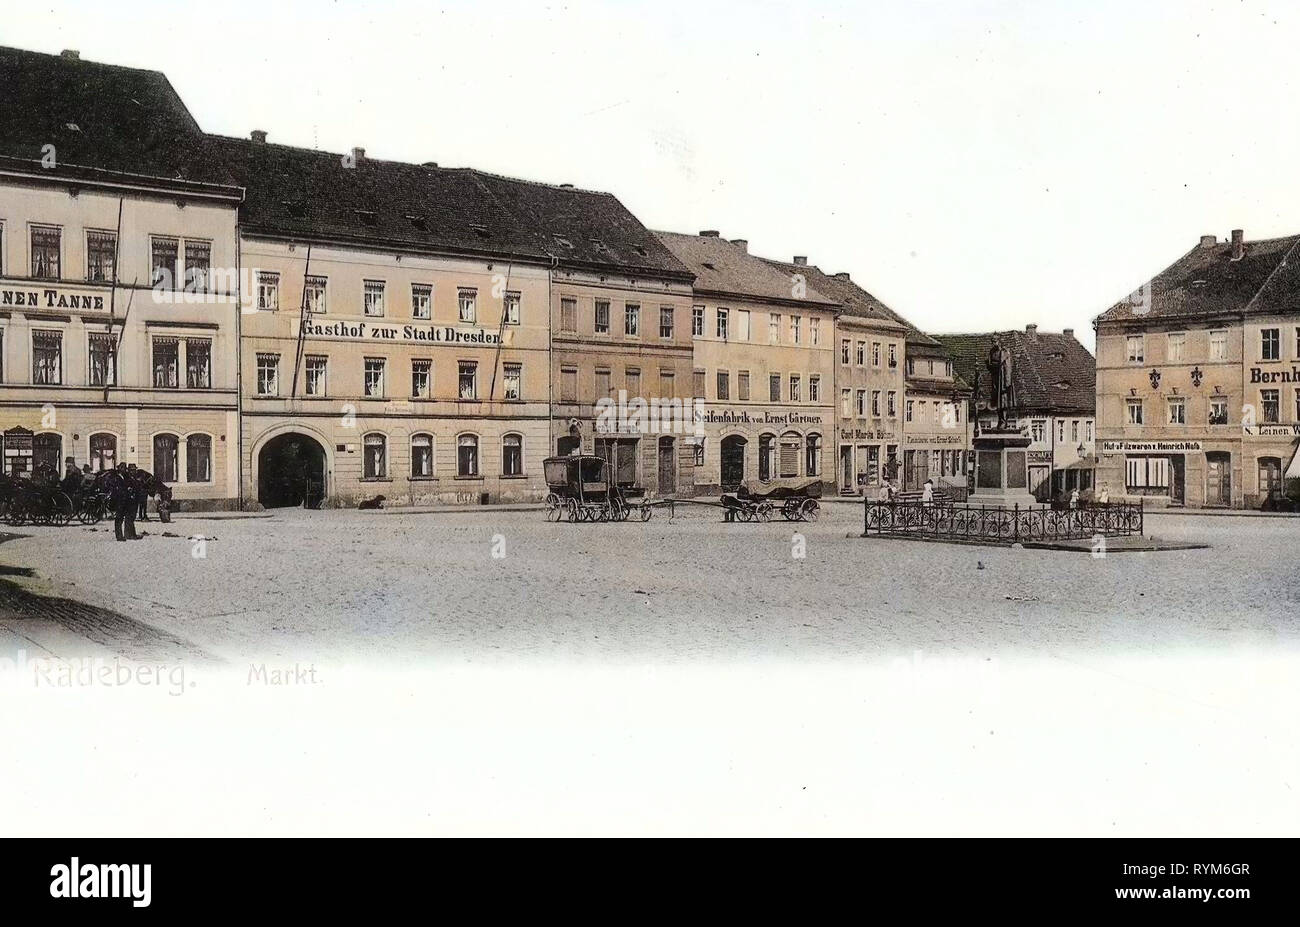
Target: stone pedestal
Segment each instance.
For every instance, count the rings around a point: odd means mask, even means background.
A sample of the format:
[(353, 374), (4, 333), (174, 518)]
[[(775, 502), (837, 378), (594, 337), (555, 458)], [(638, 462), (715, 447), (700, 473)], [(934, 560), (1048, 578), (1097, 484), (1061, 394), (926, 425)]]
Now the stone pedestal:
[(1032, 439), (1018, 431), (985, 431), (972, 440), (975, 453), (975, 483), (973, 492), (967, 500), (970, 505), (1031, 507), (1038, 504), (1030, 492), (1028, 484), (1027, 449)]

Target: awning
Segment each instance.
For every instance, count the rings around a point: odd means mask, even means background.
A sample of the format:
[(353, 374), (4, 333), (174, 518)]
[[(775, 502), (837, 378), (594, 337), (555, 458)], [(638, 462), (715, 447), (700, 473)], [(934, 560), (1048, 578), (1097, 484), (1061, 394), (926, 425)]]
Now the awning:
[(1285, 472), (1285, 479), (1300, 479), (1300, 441), (1298, 441), (1296, 449), (1293, 452), (1291, 460)]

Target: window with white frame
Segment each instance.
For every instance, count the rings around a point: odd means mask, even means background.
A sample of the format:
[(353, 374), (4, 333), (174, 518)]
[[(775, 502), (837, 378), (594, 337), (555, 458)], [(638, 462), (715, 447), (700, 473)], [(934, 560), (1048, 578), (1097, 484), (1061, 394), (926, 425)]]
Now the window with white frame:
[(673, 337), (674, 325), (674, 308), (671, 306), (660, 306), (659, 335), (661, 339), (670, 339)]
[(523, 436), (517, 433), (509, 433), (502, 436), (502, 463), (501, 475), (508, 477), (517, 477), (523, 475)]
[(856, 413), (858, 417), (865, 417), (867, 414), (867, 391), (864, 389), (858, 389), (856, 392)]
[(503, 323), (510, 325), (520, 325), (521, 292), (516, 291), (506, 291), (503, 298)]
[(434, 475), (434, 444), (432, 435), (425, 433), (416, 433), (411, 436), (411, 479), (431, 479)]
[(279, 273), (262, 271), (257, 274), (257, 310), (262, 311), (277, 311), (279, 307), (279, 291), (280, 277)]
[(1044, 442), (1046, 434), (1046, 423), (1042, 420), (1033, 420), (1030, 425), (1031, 431), (1031, 438), (1034, 443), (1040, 443)]
[(809, 321), (809, 328), (810, 342), (811, 346), (818, 346), (820, 341), (820, 320), (812, 317)]
[(328, 360), (327, 356), (317, 355), (308, 355), (305, 359), (305, 370), (304, 391), (307, 396), (325, 396), (327, 392), (327, 374)]
[(363, 314), (371, 317), (381, 317), (385, 315), (385, 282), (378, 280), (365, 280), (363, 288)]
[(1227, 359), (1227, 330), (1211, 330), (1209, 333), (1209, 360), (1218, 361)]
[(1224, 425), (1228, 424), (1228, 403), (1226, 398), (1210, 398), (1209, 405), (1208, 424), (1213, 425)]
[(151, 265), (151, 286), (157, 289), (170, 290), (175, 288), (179, 275), (179, 240), (171, 237), (150, 236)]
[(705, 306), (696, 305), (692, 307), (692, 336), (697, 337), (702, 336), (704, 331), (704, 324)]
[(897, 392), (892, 390), (887, 393), (887, 413), (889, 418), (895, 418), (897, 415)]
[(479, 473), (478, 436), (471, 434), (462, 434), (457, 437), (457, 476), (462, 477), (477, 477)]
[(152, 377), (153, 387), (157, 389), (179, 389), (179, 338), (172, 336), (155, 336), (151, 339), (152, 351)]
[(1126, 337), (1126, 355), (1128, 363), (1144, 363), (1144, 335), (1130, 335)]
[(212, 340), (205, 338), (186, 338), (185, 343), (186, 365), (186, 389), (210, 389), (212, 385)]
[(385, 358), (367, 357), (364, 361), (364, 377), (363, 382), (364, 396), (371, 398), (382, 398), (385, 394), (385, 376), (386, 362)]
[(892, 342), (888, 346), (888, 367), (893, 368), (897, 368), (897, 344)]
[(387, 443), (386, 436), (381, 433), (373, 432), (363, 436), (363, 479), (386, 479), (388, 474)]
[(840, 361), (842, 365), (848, 365), (850, 361), (851, 343), (849, 339), (842, 339), (840, 345)]
[(521, 397), (522, 367), (520, 363), (504, 363), (503, 368), (503, 398), (508, 401), (518, 401)]
[(280, 355), (272, 353), (257, 353), (256, 358), (256, 383), (257, 395), (272, 397), (278, 395), (278, 378)]
[(779, 313), (769, 313), (769, 335), (768, 339), (770, 344), (780, 344), (780, 319), (781, 317)]
[(1276, 424), (1280, 422), (1280, 391), (1276, 389), (1268, 389), (1260, 392), (1263, 423)]
[(624, 334), (628, 336), (637, 336), (639, 333), (639, 321), (640, 305), (635, 303), (625, 303), (625, 319)]
[(1167, 334), (1167, 360), (1170, 362), (1182, 362), (1185, 358), (1185, 350), (1186, 334), (1182, 332), (1172, 332)]
[(1126, 419), (1128, 425), (1144, 425), (1144, 408), (1142, 399), (1128, 399), (1126, 402)]
[(742, 342), (749, 342), (751, 339), (751, 315), (749, 310), (736, 310), (735, 340)]
[(431, 374), (432, 362), (428, 359), (417, 358), (411, 360), (411, 398), (427, 399), (431, 397)]
[(798, 315), (790, 315), (790, 344), (797, 345), (801, 343), (801, 333), (802, 317)]
[(327, 302), (326, 298), (327, 286), (327, 276), (308, 276), (305, 280), (304, 297), (308, 310), (312, 315), (323, 314), (327, 312)]
[(560, 303), (560, 330), (564, 332), (577, 332), (577, 299), (570, 297), (562, 297)]
[(802, 377), (798, 374), (791, 374), (789, 379), (790, 391), (790, 402), (802, 402)]
[(914, 421), (915, 401), (907, 398), (904, 405), (904, 423), (911, 423)]
[(116, 384), (115, 370), (116, 366), (116, 340), (114, 335), (106, 333), (89, 333), (88, 338), (88, 363), (89, 385), (94, 386), (111, 386)]
[[(853, 414), (853, 393), (851, 389), (845, 388), (841, 388), (841, 413), (843, 417), (848, 418)], [(862, 399), (861, 395), (863, 391), (859, 391), (859, 406), (861, 406)], [(857, 414), (862, 415), (861, 408)]]
[(858, 341), (856, 344), (856, 366), (865, 366), (866, 362), (866, 341)]
[(189, 483), (203, 483), (212, 481), (212, 439), (210, 435), (202, 434), (193, 434), (186, 437), (186, 478)]
[(875, 418), (880, 418), (882, 409), (881, 402), (881, 390), (873, 390), (871, 396), (871, 416)]
[(212, 288), (211, 263), (211, 242), (206, 241), (185, 239), (185, 291), (191, 293), (209, 293)]
[(872, 342), (871, 347), (871, 365), (877, 368), (881, 366), (882, 354), (882, 346), (880, 342)]
[[(610, 300), (594, 300), (594, 331), (598, 334), (610, 334)], [(576, 301), (573, 312), (575, 318), (574, 329), (576, 329)], [(701, 318), (701, 330), (702, 334), (702, 315)]]
[(1262, 361), (1275, 361), (1280, 359), (1280, 329), (1276, 328), (1261, 329), (1261, 351), (1260, 356)]
[(808, 384), (808, 401), (814, 403), (820, 402), (820, 375), (809, 375)]
[(1167, 424), (1172, 425), (1186, 425), (1186, 406), (1185, 399), (1181, 398), (1170, 398), (1168, 401), (1168, 419)]
[(477, 289), (463, 287), (458, 289), (458, 320), (462, 323), (476, 323), (477, 313), (476, 305), (477, 297)]
[(31, 278), (60, 280), (61, 274), (61, 228), (54, 226), (33, 225), (30, 229)]
[(458, 361), (458, 397), (463, 400), (470, 400), (477, 399), (477, 361)]
[(719, 307), (716, 311), (716, 337), (722, 340), (727, 340), (728, 335), (729, 309)]
[(429, 284), (411, 284), (411, 313), (413, 319), (424, 320), (431, 320), (433, 287)]
[(116, 257), (117, 235), (113, 232), (94, 230), (87, 230), (86, 235), (87, 281), (110, 282), (116, 279)]

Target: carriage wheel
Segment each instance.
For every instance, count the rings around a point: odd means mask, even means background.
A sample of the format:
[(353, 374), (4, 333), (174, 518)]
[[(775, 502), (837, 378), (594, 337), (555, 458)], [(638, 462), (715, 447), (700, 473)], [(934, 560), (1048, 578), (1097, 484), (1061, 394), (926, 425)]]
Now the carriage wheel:
[(17, 527), (21, 526), (25, 523), (27, 514), (24, 506), (16, 500), (10, 506), (6, 516), (6, 523), (12, 527)]
[(810, 499), (806, 499), (800, 507), (799, 512), (799, 519), (809, 522), (816, 522), (819, 515), (819, 505), (816, 500)]
[(561, 516), (561, 500), (553, 493), (548, 493), (544, 501), (546, 506), (545, 517), (548, 522), (554, 522), (559, 520)]
[(642, 505), (640, 508), (640, 520), (643, 522), (648, 522), (651, 518), (653, 514), (653, 507), (646, 505)]
[(65, 492), (59, 491), (52, 494), (50, 501), (51, 515), (51, 523), (58, 526), (64, 527), (71, 524), (75, 514), (75, 510), (71, 499)]
[(769, 502), (764, 501), (757, 506), (755, 513), (757, 520), (761, 523), (769, 523), (773, 516), (774, 509), (773, 505)]

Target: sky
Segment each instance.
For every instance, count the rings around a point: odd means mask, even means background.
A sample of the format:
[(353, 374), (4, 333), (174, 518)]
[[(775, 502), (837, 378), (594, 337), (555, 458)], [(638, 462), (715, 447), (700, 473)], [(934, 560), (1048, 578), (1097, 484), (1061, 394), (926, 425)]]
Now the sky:
[(799, 253), (830, 273), (843, 271), (920, 327), (935, 332), (1070, 328), (1091, 349), (1091, 319), (1194, 246), (1201, 236), (1243, 228), (1248, 241), (1299, 232), (1300, 124), (1289, 101), (1300, 34), (1300, 7), (1247, 0), (1071, 3), (990, 1), (897, 3), (649, 2), (562, 3), (246, 2), (192, 5), (133, 0), (24, 5), (5, 12), (0, 44), (52, 52), (75, 47), (83, 58), (165, 71), (204, 130), (233, 136), (264, 128), (272, 141), (339, 151), (362, 145), (372, 157), (459, 166), (613, 192), (650, 228), (689, 232), (708, 229), (749, 241), (750, 252), (785, 260)]

